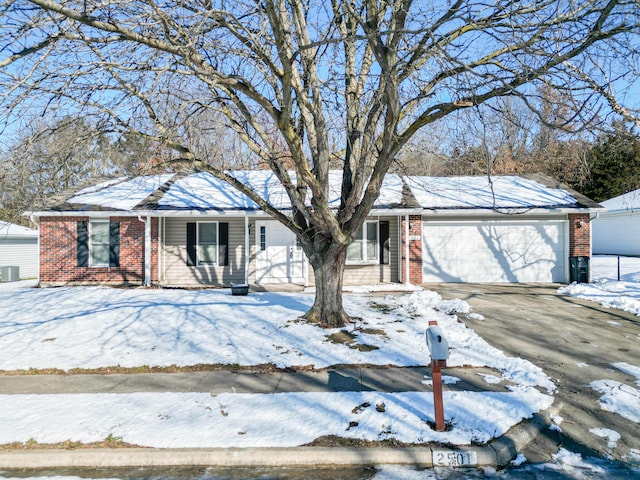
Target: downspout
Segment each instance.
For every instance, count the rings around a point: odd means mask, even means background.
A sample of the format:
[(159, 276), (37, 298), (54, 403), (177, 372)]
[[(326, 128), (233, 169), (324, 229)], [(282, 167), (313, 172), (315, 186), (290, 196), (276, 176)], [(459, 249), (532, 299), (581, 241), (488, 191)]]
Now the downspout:
[(595, 216), (589, 218), (590, 229), (589, 230), (590, 237), (589, 241), (590, 249), (590, 257), (594, 256), (593, 255), (593, 229), (592, 222), (598, 219), (600, 215), (600, 212), (595, 212)]
[(404, 284), (409, 285), (410, 283), (410, 261), (409, 257), (410, 253), (409, 242), (409, 217), (408, 213), (405, 217), (405, 246), (404, 244), (405, 250), (405, 275)]
[(151, 287), (151, 219), (148, 215), (144, 220), (139, 214), (138, 220), (144, 223), (145, 227), (144, 248), (144, 286)]
[(245, 253), (244, 258), (244, 282), (247, 286), (249, 283), (249, 257), (250, 241), (249, 220), (246, 212), (244, 212), (245, 226), (245, 245), (244, 249)]

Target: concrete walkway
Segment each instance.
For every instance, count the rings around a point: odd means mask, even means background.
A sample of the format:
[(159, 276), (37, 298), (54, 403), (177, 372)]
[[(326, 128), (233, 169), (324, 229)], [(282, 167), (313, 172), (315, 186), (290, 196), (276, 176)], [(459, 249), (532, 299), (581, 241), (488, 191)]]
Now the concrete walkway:
[[(30, 375), (0, 376), (0, 391), (4, 394), (55, 394), (98, 393), (168, 392), (209, 392), (213, 395), (224, 393), (254, 393), (311, 392), (368, 391), (394, 392), (415, 391), (430, 391), (432, 387), (422, 384), (426, 376), (430, 378), (430, 368), (424, 367), (400, 368), (335, 368), (318, 371), (261, 373), (243, 370), (239, 371), (226, 370), (186, 373), (110, 374), (50, 375)], [(487, 368), (449, 368), (445, 374), (459, 377), (462, 381), (449, 385), (443, 385), (443, 390), (463, 391), (506, 391), (506, 384), (494, 385), (486, 383), (479, 374), (501, 375), (497, 371)]]
[[(640, 428), (638, 424), (623, 417), (603, 410), (599, 403), (601, 394), (588, 387), (593, 380), (611, 379), (634, 386), (637, 379), (611, 366), (618, 361), (636, 366), (640, 366), (640, 318), (619, 310), (602, 308), (596, 303), (557, 294), (557, 286), (523, 285), (474, 285), (440, 284), (427, 287), (439, 292), (444, 299), (460, 298), (469, 302), (475, 312), (484, 316), (484, 320), (460, 317), (464, 322), (488, 342), (511, 356), (520, 356), (539, 366), (552, 378), (558, 389), (553, 410), (564, 419), (560, 425), (561, 431), (542, 427), (541, 434), (534, 437), (531, 443), (519, 449), (531, 462), (548, 461), (560, 446), (585, 455), (620, 459), (628, 455), (630, 449), (640, 449)], [(590, 432), (591, 428), (608, 428), (622, 435), (615, 449), (607, 447), (607, 438), (601, 438)], [(550, 424), (550, 418), (542, 416), (542, 421)]]

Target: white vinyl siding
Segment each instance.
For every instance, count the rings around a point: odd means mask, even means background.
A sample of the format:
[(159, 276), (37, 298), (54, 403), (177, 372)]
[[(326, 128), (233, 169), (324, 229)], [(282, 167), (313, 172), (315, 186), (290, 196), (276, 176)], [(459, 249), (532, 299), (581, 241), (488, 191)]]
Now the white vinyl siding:
[(38, 263), (39, 259), (38, 242), (37, 238), (19, 238), (4, 236), (0, 233), (0, 266), (19, 266), (19, 274), (21, 279), (34, 278), (38, 277)]
[(224, 220), (212, 219), (211, 221), (219, 222), (223, 221), (228, 223), (228, 265), (207, 265), (187, 266), (187, 223), (203, 221), (201, 217), (169, 217), (163, 220), (160, 252), (161, 260), (161, 283), (165, 285), (186, 286), (205, 285), (228, 286), (235, 283), (244, 283), (244, 218), (231, 218), (225, 217)]
[(603, 214), (592, 222), (592, 232), (593, 254), (630, 255), (636, 255), (640, 256), (640, 212), (631, 212)]

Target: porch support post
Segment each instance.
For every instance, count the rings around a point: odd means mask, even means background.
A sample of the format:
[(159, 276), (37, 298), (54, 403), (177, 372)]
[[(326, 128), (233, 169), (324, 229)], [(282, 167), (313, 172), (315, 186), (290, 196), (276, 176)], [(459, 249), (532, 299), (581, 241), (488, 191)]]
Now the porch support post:
[(244, 279), (245, 277), (244, 283), (248, 285), (249, 283), (249, 260), (250, 242), (249, 219), (246, 212), (244, 217), (245, 221), (245, 231), (244, 264)]
[(152, 247), (151, 232), (151, 217), (147, 215), (145, 222), (145, 242), (144, 265), (144, 285), (148, 287), (151, 285), (151, 251)]
[(405, 215), (404, 230), (404, 239), (405, 259), (404, 268), (405, 266), (404, 284), (410, 284), (410, 256), (409, 233), (409, 214)]

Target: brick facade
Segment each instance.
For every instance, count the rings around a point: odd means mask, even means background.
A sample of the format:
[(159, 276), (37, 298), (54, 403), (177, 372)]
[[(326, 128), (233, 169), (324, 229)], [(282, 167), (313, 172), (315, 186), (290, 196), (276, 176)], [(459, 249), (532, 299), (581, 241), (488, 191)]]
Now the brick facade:
[[(416, 285), (422, 285), (422, 217), (419, 215), (409, 215), (409, 283)], [(401, 232), (402, 237), (401, 246), (401, 268), (400, 277), (403, 283), (405, 282), (406, 272), (406, 217), (402, 217)]]
[[(89, 216), (70, 216), (68, 217), (40, 217), (40, 280), (43, 285), (82, 284), (95, 283), (119, 285), (139, 285), (144, 284), (145, 224), (136, 217), (110, 217), (110, 221), (120, 222), (120, 267), (79, 267), (77, 260), (77, 222), (82, 220), (89, 221)], [(586, 213), (568, 215), (569, 229), (569, 257), (583, 256), (590, 257), (591, 251), (590, 215)], [(409, 215), (409, 283), (416, 285), (422, 285), (422, 217), (418, 215)], [(158, 283), (159, 241), (158, 218), (151, 218), (151, 283)], [(399, 279), (405, 283), (406, 269), (406, 217), (401, 218), (401, 257)]]
[(569, 225), (569, 257), (580, 256), (590, 257), (591, 253), (590, 215), (587, 213), (582, 214), (572, 214), (568, 215)]
[[(118, 267), (79, 267), (77, 260), (77, 221), (89, 221), (90, 217), (80, 216), (68, 217), (40, 217), (40, 283), (47, 285), (95, 283), (128, 285), (144, 283), (144, 256), (145, 224), (136, 217), (112, 217), (108, 220), (120, 223), (120, 259)], [(154, 218), (151, 225), (151, 281), (158, 281), (158, 220)]]

